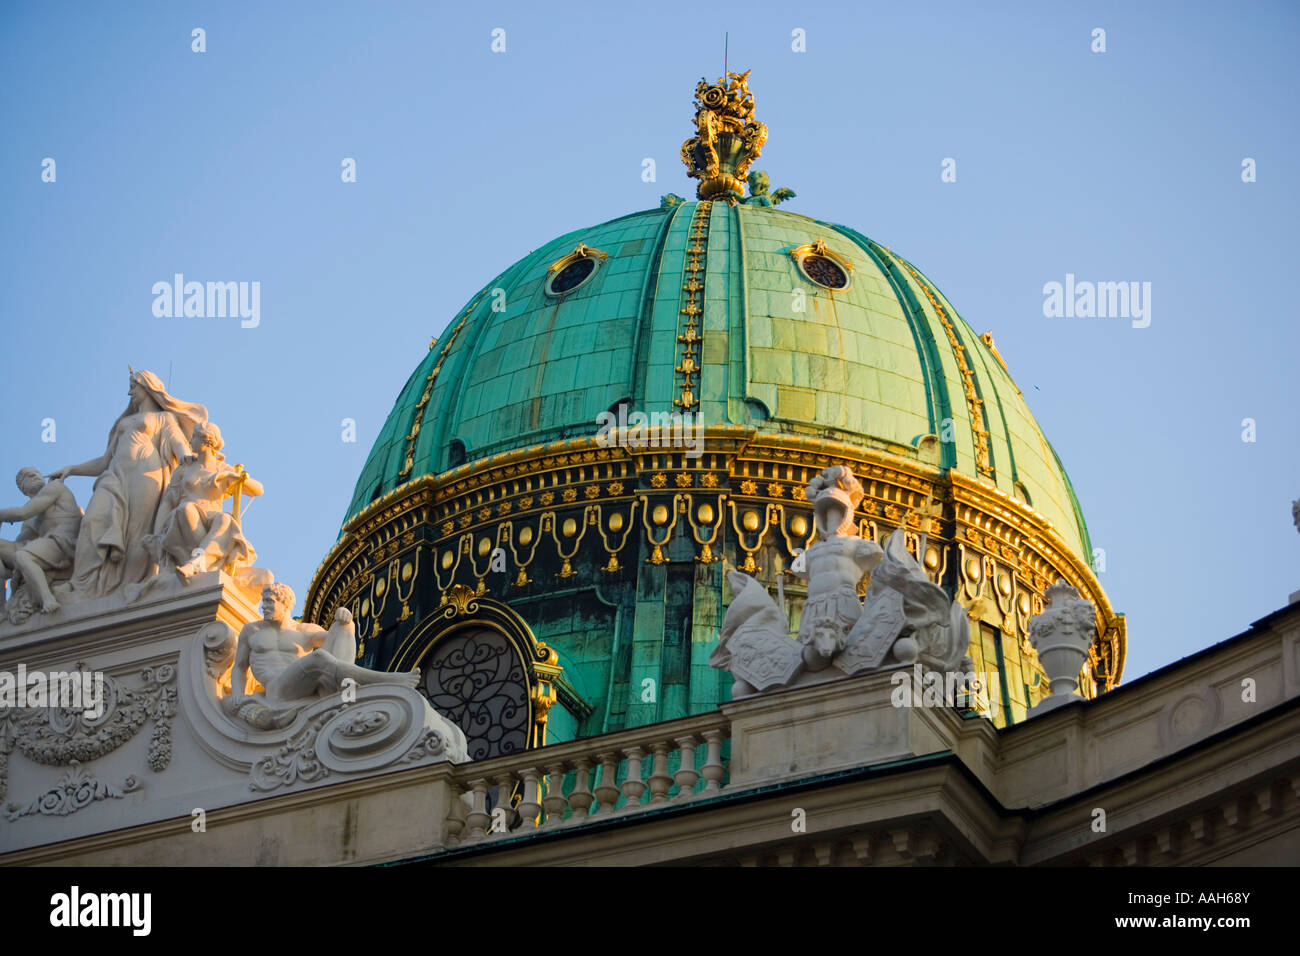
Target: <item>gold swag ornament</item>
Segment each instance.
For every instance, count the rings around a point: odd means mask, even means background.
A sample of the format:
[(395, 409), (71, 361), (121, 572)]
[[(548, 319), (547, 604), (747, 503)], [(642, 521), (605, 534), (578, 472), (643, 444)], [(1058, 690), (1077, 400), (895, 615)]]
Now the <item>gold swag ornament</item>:
[(733, 205), (743, 198), (745, 177), (751, 165), (760, 155), (768, 134), (766, 125), (754, 119), (755, 100), (746, 83), (751, 71), (731, 73), (712, 84), (701, 78), (695, 93), (697, 135), (683, 143), (681, 155), (689, 176), (700, 180), (696, 196), (701, 200), (721, 199)]

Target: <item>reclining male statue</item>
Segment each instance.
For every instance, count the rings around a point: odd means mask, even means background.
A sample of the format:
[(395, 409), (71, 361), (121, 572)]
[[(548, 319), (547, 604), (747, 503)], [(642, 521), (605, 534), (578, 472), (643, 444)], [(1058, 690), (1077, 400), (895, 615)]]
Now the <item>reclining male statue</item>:
[[(293, 590), (281, 582), (264, 587), (262, 599), (263, 620), (247, 623), (239, 633), (231, 677), (232, 694), (222, 700), (225, 709), (261, 730), (285, 726), (305, 707), (326, 696), (342, 691), (348, 678), (357, 684), (396, 683), (415, 688), (419, 681), (419, 671), (392, 673), (372, 670), (355, 664), (356, 650), (355, 628), (351, 612), (340, 607), (329, 630), (294, 620), (289, 616), (296, 600)], [(262, 693), (245, 694), (249, 670), (265, 689)]]

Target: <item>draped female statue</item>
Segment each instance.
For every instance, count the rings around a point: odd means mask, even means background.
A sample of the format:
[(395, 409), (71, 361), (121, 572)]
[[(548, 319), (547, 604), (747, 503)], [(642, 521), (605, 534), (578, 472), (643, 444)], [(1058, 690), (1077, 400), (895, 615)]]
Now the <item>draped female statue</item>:
[(167, 393), (161, 380), (149, 371), (131, 371), (128, 406), (111, 427), (105, 452), (99, 457), (54, 471), (53, 477), (62, 479), (74, 475), (96, 477), (93, 494), (85, 511), (77, 543), (70, 595), (75, 601), (105, 595), (125, 585), (141, 582), (155, 571), (155, 559), (146, 546), (145, 537), (153, 532), (159, 501), (175, 466), (192, 453), (187, 436), (192, 433), (195, 425), (208, 420), (205, 406), (178, 400)]

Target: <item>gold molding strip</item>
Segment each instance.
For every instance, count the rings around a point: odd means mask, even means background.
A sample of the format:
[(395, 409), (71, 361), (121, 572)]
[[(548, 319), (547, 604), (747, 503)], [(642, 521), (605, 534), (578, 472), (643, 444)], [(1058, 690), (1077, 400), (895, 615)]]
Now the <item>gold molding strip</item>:
[(904, 263), (909, 272), (928, 298), (947, 335), (965, 385), (965, 395), (976, 443), (976, 465), (980, 474), (987, 477), (994, 477), (994, 470), (990, 461), (988, 440), (989, 434), (983, 400), (978, 395), (974, 381), (974, 373), (966, 359), (964, 346), (958, 340), (955, 329), (944, 308), (926, 282), (915, 269)]
[(683, 345), (681, 361), (674, 370), (682, 376), (680, 398), (674, 400), (674, 405), (690, 413), (700, 402), (693, 389), (698, 388), (693, 376), (702, 376), (702, 365), (698, 362), (695, 350), (698, 345), (702, 352), (702, 325), (696, 318), (703, 315), (703, 294), (705, 283), (708, 237), (710, 223), (709, 219), (712, 203), (703, 200), (697, 204), (690, 227), (690, 244), (686, 250), (685, 282), (682, 287), (679, 315), (687, 315), (685, 330), (681, 330), (679, 317), (679, 333), (676, 340)]
[[(405, 478), (413, 472), (415, 444), (421, 428), (423, 416), (439, 373), (456, 338), (477, 305), (487, 293), (486, 288), (476, 296), (464, 310), (458, 322), (449, 336), (433, 369), (426, 379), (426, 385), (420, 400), (417, 404), (415, 414), (410, 432), (405, 436), (406, 444), (403, 466), (399, 472), (399, 478)], [(430, 344), (431, 349), (436, 342), (435, 338)]]

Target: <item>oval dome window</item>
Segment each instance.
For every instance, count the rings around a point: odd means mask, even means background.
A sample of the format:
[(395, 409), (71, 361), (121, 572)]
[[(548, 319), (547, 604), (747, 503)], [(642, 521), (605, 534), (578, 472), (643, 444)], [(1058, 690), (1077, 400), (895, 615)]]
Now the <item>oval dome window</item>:
[(815, 283), (829, 289), (842, 289), (848, 286), (848, 276), (842, 267), (829, 257), (817, 254), (811, 254), (803, 257), (800, 261), (800, 267), (807, 277)]
[(572, 291), (586, 282), (594, 273), (596, 266), (596, 260), (592, 258), (582, 257), (570, 263), (556, 273), (551, 279), (547, 286), (546, 292), (553, 296), (560, 296)]

